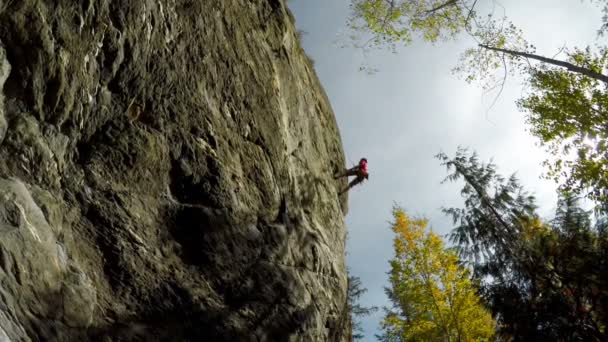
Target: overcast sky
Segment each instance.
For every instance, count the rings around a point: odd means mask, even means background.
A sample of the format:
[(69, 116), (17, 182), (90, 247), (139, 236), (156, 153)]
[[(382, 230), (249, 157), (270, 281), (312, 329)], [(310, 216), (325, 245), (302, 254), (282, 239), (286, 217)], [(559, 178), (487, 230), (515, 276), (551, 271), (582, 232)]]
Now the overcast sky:
[[(360, 277), (368, 292), (362, 300), (363, 305), (388, 305), (383, 289), (387, 284), (388, 261), (392, 256), (392, 233), (389, 228), (393, 203), (400, 205), (410, 214), (427, 216), (435, 232), (446, 235), (452, 228), (451, 221), (440, 212), (441, 207), (462, 206), (459, 190), (462, 184), (440, 184), (447, 172), (433, 156), (442, 150), (452, 156), (459, 144), (478, 152), (483, 161), (493, 158), (501, 174), (506, 175), (516, 172), (526, 188), (537, 196), (542, 215), (549, 216), (555, 207), (555, 185), (550, 181), (539, 179), (545, 154), (526, 130), (523, 114), (518, 111), (514, 103), (521, 94), (521, 84), (515, 79), (510, 79), (497, 103), (488, 111), (495, 94), (484, 94), (478, 86), (468, 84), (450, 73), (460, 54), (471, 42), (465, 39), (450, 43), (431, 44), (418, 42), (398, 50), (397, 54), (384, 51), (373, 52), (365, 61), (379, 68), (379, 72), (371, 75), (358, 71), (364, 60), (360, 51), (340, 47), (348, 31), (344, 23), (349, 13), (350, 0), (292, 0), (288, 3), (296, 18), (298, 29), (303, 30), (303, 47), (315, 62), (315, 69), (329, 97), (338, 122), (347, 158), (353, 163), (363, 156), (369, 160), (370, 180), (350, 193), (350, 211), (346, 219), (349, 232), (348, 263), (353, 274)], [(508, 18), (525, 31), (526, 38), (537, 47), (539, 53), (551, 56), (562, 46), (581, 46), (595, 41), (601, 15), (597, 8), (577, 0), (502, 0)], [(381, 311), (363, 321), (367, 341), (373, 341), (382, 315)]]

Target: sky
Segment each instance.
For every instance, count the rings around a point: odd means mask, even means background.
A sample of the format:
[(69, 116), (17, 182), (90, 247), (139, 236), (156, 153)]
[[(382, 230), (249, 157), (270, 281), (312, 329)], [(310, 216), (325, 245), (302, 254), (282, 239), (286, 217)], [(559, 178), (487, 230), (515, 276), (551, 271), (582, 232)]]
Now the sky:
[[(296, 19), (296, 27), (302, 31), (303, 48), (314, 61), (314, 67), (329, 98), (337, 119), (347, 159), (351, 164), (366, 156), (369, 162), (370, 180), (351, 191), (346, 222), (349, 236), (347, 261), (353, 275), (360, 277), (368, 291), (361, 300), (362, 305), (385, 306), (389, 304), (384, 292), (387, 282), (388, 260), (393, 256), (392, 235), (389, 224), (393, 204), (399, 205), (412, 215), (428, 217), (432, 229), (439, 234), (447, 234), (453, 227), (451, 220), (440, 211), (442, 207), (461, 207), (463, 203), (459, 193), (463, 183), (440, 183), (448, 173), (433, 156), (442, 151), (452, 156), (459, 145), (475, 150), (483, 161), (493, 160), (502, 176), (517, 173), (525, 188), (536, 196), (542, 216), (549, 217), (555, 208), (556, 198), (554, 182), (540, 178), (544, 170), (541, 164), (547, 155), (527, 131), (524, 114), (518, 111), (514, 101), (522, 95), (521, 82), (515, 78), (509, 78), (503, 92), (494, 105), (495, 94), (484, 93), (478, 85), (468, 84), (450, 72), (463, 49), (472, 46), (470, 40), (460, 39), (455, 42), (432, 44), (417, 41), (394, 52), (376, 50), (364, 58), (360, 50), (343, 46), (350, 34), (346, 26), (350, 0), (290, 0), (288, 4)], [(596, 32), (600, 25), (601, 12), (587, 1), (569, 0), (501, 0), (506, 16), (524, 31), (527, 39), (536, 46), (539, 54), (553, 56), (561, 46), (582, 46), (596, 42)], [(364, 319), (365, 341), (374, 341), (383, 312), (379, 312)], [(358, 70), (366, 62), (379, 70), (373, 75)]]

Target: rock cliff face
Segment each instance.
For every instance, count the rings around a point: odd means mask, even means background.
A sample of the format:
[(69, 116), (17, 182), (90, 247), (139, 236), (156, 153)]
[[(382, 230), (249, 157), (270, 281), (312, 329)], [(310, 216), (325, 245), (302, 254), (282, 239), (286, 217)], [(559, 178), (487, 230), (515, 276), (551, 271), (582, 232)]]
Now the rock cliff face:
[(0, 341), (157, 341), (349, 341), (350, 329), (346, 306), (345, 227), (337, 190), (345, 184), (334, 181), (331, 175), (344, 165), (342, 145), (330, 105), (298, 41), (292, 18), (281, 0), (98, 0), (0, 0), (0, 291)]

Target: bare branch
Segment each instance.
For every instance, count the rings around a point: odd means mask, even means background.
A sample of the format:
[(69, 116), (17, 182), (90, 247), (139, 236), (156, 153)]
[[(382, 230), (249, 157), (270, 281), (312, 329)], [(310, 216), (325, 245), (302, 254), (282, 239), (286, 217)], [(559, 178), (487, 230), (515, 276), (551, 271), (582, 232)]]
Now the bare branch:
[(471, 8), (467, 8), (466, 5), (465, 6), (463, 1), (463, 5), (468, 11), (467, 17), (465, 20), (465, 24), (464, 22), (465, 28), (467, 27), (472, 16), (474, 12), (474, 9), (476, 5), (478, 0), (474, 0), (473, 4), (472, 4)]
[(560, 48), (557, 52), (557, 53), (552, 56), (552, 58), (555, 58), (566, 49), (566, 43), (563, 43), (565, 44), (561, 47)]
[(486, 112), (485, 116), (487, 121), (488, 121), (495, 125), (496, 124), (491, 121), (490, 121), (488, 115), (490, 111), (494, 106), (497, 102), (503, 91), (505, 86), (508, 73), (507, 64), (503, 54), (502, 59), (502, 60), (504, 71), (503, 79), (500, 83), (500, 88), (498, 93), (495, 97), (491, 104), (486, 111)]
[(558, 66), (566, 68), (567, 70), (581, 74), (591, 78), (596, 79), (605, 83), (608, 83), (608, 76), (594, 71), (590, 69), (586, 68), (580, 67), (571, 63), (542, 56), (534, 54), (512, 50), (494, 47), (483, 44), (479, 44), (479, 46), (485, 49), (501, 52), (514, 56), (523, 57)]
[(456, 4), (458, 0), (448, 0), (448, 1), (429, 10), (424, 13), (428, 14), (432, 14), (446, 7), (451, 6)]

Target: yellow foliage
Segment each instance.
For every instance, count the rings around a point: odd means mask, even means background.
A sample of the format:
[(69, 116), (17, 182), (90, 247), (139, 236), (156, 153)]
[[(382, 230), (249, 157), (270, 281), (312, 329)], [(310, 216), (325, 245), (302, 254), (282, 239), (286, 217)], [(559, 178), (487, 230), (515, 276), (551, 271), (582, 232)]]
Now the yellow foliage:
[(392, 229), (395, 234), (394, 242), (395, 256), (391, 261), (390, 281), (392, 294), (400, 312), (389, 313), (382, 322), (382, 327), (390, 341), (488, 341), (493, 339), (495, 323), (490, 314), (482, 305), (469, 276), (469, 271), (458, 264), (458, 257), (453, 251), (446, 249), (440, 236), (431, 231), (427, 231), (428, 220), (409, 217), (402, 209), (395, 209), (393, 213), (394, 219)]
[(522, 227), (522, 233), (525, 241), (530, 241), (536, 238), (542, 237), (550, 233), (550, 228), (545, 224), (537, 216), (532, 218), (527, 218), (524, 222), (520, 222)]

